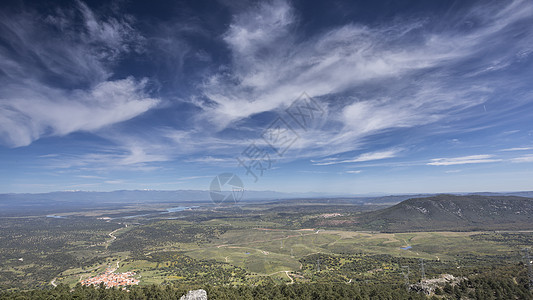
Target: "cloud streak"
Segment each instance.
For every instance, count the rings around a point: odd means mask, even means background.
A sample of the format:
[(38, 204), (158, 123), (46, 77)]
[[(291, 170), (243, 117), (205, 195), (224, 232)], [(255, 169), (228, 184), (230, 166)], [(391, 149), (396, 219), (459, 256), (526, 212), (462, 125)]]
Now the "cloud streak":
[(499, 162), (503, 160), (494, 158), (493, 159), (493, 155), (470, 155), (472, 156), (467, 156), (451, 158), (441, 158), (431, 159), (431, 162), (427, 163), (427, 165), (438, 166), (460, 165), (467, 164), (471, 164), (488, 163)]
[(63, 136), (76, 131), (94, 131), (110, 125), (130, 119), (143, 113), (157, 105), (158, 100), (147, 96), (143, 91), (147, 81), (138, 82), (131, 78), (121, 80), (103, 82), (88, 90), (80, 90), (68, 91), (50, 88), (34, 82), (28, 82), (23, 86), (8, 86), (0, 87), (0, 93), (6, 98), (0, 99), (0, 136), (6, 144), (16, 147), (28, 145), (35, 140), (43, 136)]
[[(484, 25), (467, 30), (434, 30), (426, 27), (426, 20), (408, 20), (397, 22), (394, 26), (382, 25), (371, 27), (352, 23), (302, 39), (297, 34), (298, 18), (297, 13), (286, 1), (275, 1), (261, 4), (236, 16), (223, 38), (233, 56), (231, 64), (220, 73), (210, 76), (202, 86), (202, 91), (209, 101), (196, 103), (204, 110), (199, 120), (211, 123), (216, 130), (222, 130), (244, 119), (253, 118), (258, 114), (286, 107), (303, 91), (328, 103), (330, 124), (316, 135), (329, 140), (327, 155), (358, 149), (360, 141), (369, 136), (400, 128), (408, 128), (435, 123), (486, 102), (494, 91), (487, 80), (477, 82), (474, 75), (468, 73), (469, 83), (465, 84), (452, 75), (466, 60), (474, 60), (477, 65), (491, 64), (483, 60), (485, 45), (499, 39), (509, 27), (532, 16), (532, 5), (524, 1), (514, 1), (495, 14), (491, 6), (476, 7), (459, 22), (465, 22), (470, 18), (475, 18)], [(509, 49), (497, 59), (510, 61), (497, 70), (503, 69), (516, 59)], [(369, 86), (382, 84), (380, 92), (370, 94), (365, 91)], [(533, 41), (531, 35), (525, 35), (524, 42), (517, 45), (515, 51), (522, 51), (526, 40)], [(345, 95), (342, 101), (332, 101), (330, 95)], [(420, 75), (431, 70), (431, 76)], [(492, 57), (499, 55), (491, 52), (486, 54)], [(331, 150), (331, 145), (335, 145), (336, 152)]]
[(501, 151), (520, 151), (533, 150), (533, 147), (516, 147), (514, 148), (508, 148), (500, 150)]
[[(146, 93), (147, 79), (137, 80), (131, 77), (111, 80), (112, 68), (123, 54), (138, 50), (143, 40), (132, 28), (127, 20), (112, 18), (103, 18), (95, 14), (83, 2), (76, 2), (75, 8), (70, 10), (58, 10), (56, 14), (41, 18), (34, 12), (28, 12), (2, 16), (0, 23), (0, 35), (4, 43), (0, 48), (0, 69), (3, 76), (0, 76), (0, 140), (6, 145), (13, 147), (27, 146), (41, 137), (54, 136), (63, 136), (76, 131), (95, 131), (111, 125), (131, 119), (155, 107), (159, 101)], [(75, 22), (77, 15), (81, 21)]]
[[(278, 177), (268, 181), (284, 181), (298, 175), (326, 173), (335, 176), (364, 173), (356, 179), (373, 176), (370, 168), (389, 169), (388, 176), (398, 170), (430, 169), (440, 175), (454, 171), (429, 166), (465, 165), (463, 175), (476, 164), (503, 162), (483, 167), (512, 166), (515, 170), (531, 160), (529, 117), (533, 112), (530, 67), (533, 57), (533, 3), (529, 1), (485, 2), (481, 1), (458, 3), (443, 17), (440, 5), (428, 5), (411, 7), (361, 18), (358, 4), (344, 3), (343, 19), (316, 19), (322, 12), (303, 8), (310, 4), (280, 0), (237, 4), (229, 8), (218, 2), (208, 9), (182, 3), (178, 14), (165, 17), (148, 12), (138, 12), (135, 1), (123, 7), (77, 1), (67, 6), (53, 6), (45, 12), (33, 10), (30, 3), (23, 11), (14, 6), (0, 11), (0, 144), (8, 155), (1, 163), (9, 166), (17, 151), (28, 154), (25, 171), (30, 173), (41, 167), (47, 173), (87, 176), (99, 175), (102, 182), (127, 177), (120, 185), (134, 184), (135, 171), (173, 174), (193, 184), (199, 173), (216, 174), (223, 169), (244, 171), (236, 159), (251, 144), (269, 152), (273, 148), (262, 138), (274, 120), (281, 118), (291, 125), (298, 137), (283, 156), (271, 153)], [(285, 111), (305, 91), (324, 108), (323, 118), (304, 129)], [(323, 16), (339, 16), (338, 11), (332, 10)]]
[(533, 154), (528, 154), (530, 155), (525, 155), (511, 159), (511, 162), (516, 163), (529, 163), (533, 162)]
[(396, 149), (390, 149), (392, 150), (378, 151), (374, 152), (364, 153), (352, 159), (339, 160), (337, 159), (331, 158), (320, 161), (312, 161), (314, 165), (322, 166), (327, 165), (350, 163), (364, 162), (369, 161), (385, 159), (396, 157), (400, 150)]

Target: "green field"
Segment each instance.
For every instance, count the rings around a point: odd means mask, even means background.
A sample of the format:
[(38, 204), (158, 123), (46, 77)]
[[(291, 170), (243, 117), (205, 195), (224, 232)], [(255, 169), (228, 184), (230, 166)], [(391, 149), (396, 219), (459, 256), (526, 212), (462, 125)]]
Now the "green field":
[(427, 278), (437, 278), (444, 274), (467, 276), (497, 267), (515, 266), (522, 261), (521, 249), (533, 243), (533, 232), (517, 232), (474, 231), (464, 232), (441, 231), (390, 233), (371, 231), (356, 231), (345, 227), (309, 226), (320, 223), (324, 210), (292, 213), (270, 212), (264, 207), (257, 211), (252, 209), (236, 210), (201, 209), (176, 213), (176, 219), (158, 217), (140, 217), (104, 221), (91, 216), (79, 216), (68, 219), (41, 219), (47, 223), (33, 232), (24, 226), (36, 227), (40, 220), (10, 219), (9, 235), (1, 237), (8, 242), (0, 254), (3, 258), (0, 273), (0, 285), (7, 289), (29, 287), (49, 287), (53, 284), (65, 284), (73, 288), (82, 280), (102, 274), (110, 268), (119, 273), (133, 271), (142, 286), (174, 284), (228, 286), (247, 286), (265, 283), (291, 284), (298, 283), (328, 283), (373, 282), (377, 284), (403, 284), (403, 269), (409, 266), (412, 278), (420, 280), (420, 259), (424, 260)]
[[(246, 271), (248, 279), (270, 277), (276, 282), (309, 281), (312, 276), (302, 270), (302, 259), (309, 256), (319, 254), (344, 256), (348, 255), (386, 255), (398, 258), (424, 259), (429, 270), (432, 263), (455, 265), (464, 263), (464, 257), (477, 256), (484, 258), (502, 258), (510, 262), (520, 261), (519, 251), (524, 245), (518, 244), (513, 246), (492, 240), (472, 237), (484, 234), (491, 237), (492, 232), (427, 232), (405, 233), (376, 233), (334, 230), (286, 230), (282, 229), (268, 230), (264, 228), (228, 230), (213, 241), (200, 245), (196, 243), (169, 243), (164, 247), (144, 253), (147, 258), (159, 252), (176, 251), (193, 259), (198, 264), (202, 264), (206, 261), (214, 261), (223, 268), (239, 267)], [(162, 270), (165, 266), (172, 264), (173, 260), (150, 261), (126, 252), (121, 253), (110, 253), (110, 260), (96, 268), (83, 270), (77, 268), (64, 271), (55, 283), (65, 283), (73, 286), (79, 281), (80, 275), (84, 278), (103, 272), (106, 266), (117, 260), (121, 261), (118, 272), (136, 271), (143, 285), (182, 281), (187, 277)], [(237, 284), (243, 281), (235, 279), (232, 283)], [(386, 269), (397, 270), (397, 265)], [(361, 270), (361, 275), (372, 270)], [(410, 245), (410, 249), (401, 249)], [(233, 225), (249, 225), (248, 223), (240, 224)], [(116, 235), (120, 239), (120, 231)], [(530, 236), (529, 232), (523, 235)]]

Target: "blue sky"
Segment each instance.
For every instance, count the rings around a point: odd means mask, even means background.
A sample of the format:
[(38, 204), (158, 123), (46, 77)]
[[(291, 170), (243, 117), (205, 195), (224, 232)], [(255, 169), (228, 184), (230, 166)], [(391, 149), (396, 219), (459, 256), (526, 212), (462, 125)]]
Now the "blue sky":
[(239, 175), (247, 189), (340, 194), (498, 191), (533, 190), (533, 1), (287, 1), (220, 1), (118, 1), (114, 2), (48, 1), (3, 1), (0, 11), (0, 192), (40, 192), (70, 190), (106, 191), (124, 189), (208, 189), (213, 176), (227, 171)]

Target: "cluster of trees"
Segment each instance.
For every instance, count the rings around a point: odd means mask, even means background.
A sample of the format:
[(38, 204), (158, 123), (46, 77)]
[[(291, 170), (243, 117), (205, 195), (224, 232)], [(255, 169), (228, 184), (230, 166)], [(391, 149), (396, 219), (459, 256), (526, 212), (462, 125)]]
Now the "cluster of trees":
[(90, 218), (81, 217), (55, 218), (40, 217), (38, 218), (16, 218), (10, 219), (6, 218), (1, 220), (0, 225), (1, 232), (0, 237), (1, 251), (7, 253), (10, 249), (19, 254), (21, 249), (27, 252), (54, 252), (59, 249), (64, 250), (73, 250), (79, 248), (88, 246), (99, 242), (103, 242), (108, 238), (107, 234), (111, 231), (120, 227), (120, 225)]
[(164, 246), (176, 243), (206, 243), (217, 238), (228, 230), (229, 226), (217, 226), (194, 224), (188, 224), (181, 221), (173, 220), (165, 220), (142, 226), (138, 226), (120, 235), (120, 238), (116, 240), (110, 245), (109, 249), (113, 251), (130, 251), (134, 253), (141, 253), (147, 249)]
[(527, 233), (523, 232), (521, 233), (493, 233), (487, 234), (489, 233), (473, 235), (471, 238), (475, 240), (485, 240), (497, 242), (505, 244), (509, 246), (514, 246), (533, 245), (533, 233)]
[(120, 228), (121, 225), (85, 217), (53, 218), (38, 217), (34, 218), (3, 218), (0, 222), (0, 286), (4, 286), (24, 288), (41, 288), (49, 284), (49, 282), (61, 272), (68, 269), (79, 267), (99, 261), (102, 255), (96, 248), (91, 246), (105, 241), (109, 238), (108, 233), (115, 229)]
[(299, 283), (291, 285), (279, 285), (269, 284), (254, 286), (226, 287), (206, 288), (209, 299), (270, 299), (361, 299), (410, 299), (414, 300), (419, 299), (428, 299), (425, 295), (412, 292), (408, 292), (400, 286), (384, 285), (351, 285), (339, 283), (324, 284), (320, 283), (310, 284), (304, 284)]
[[(299, 260), (302, 265), (301, 271), (297, 272), (301, 274), (315, 282), (345, 282), (349, 280), (352, 282), (372, 280), (370, 281), (392, 284), (403, 282), (402, 266), (409, 266), (411, 277), (420, 279), (419, 266), (420, 261), (416, 258), (402, 257), (381, 254), (377, 255), (357, 254), (330, 254), (321, 253), (305, 256)], [(442, 262), (425, 260), (426, 274), (429, 276), (441, 274), (443, 269), (452, 269), (444, 266)], [(457, 267), (453, 266), (454, 270)]]
[(246, 281), (246, 275), (250, 275), (242, 268), (213, 260), (197, 260), (183, 254), (176, 252), (171, 251), (167, 252), (159, 252), (151, 254), (146, 260), (159, 263), (156, 269), (166, 276), (173, 276), (180, 277), (179, 281), (193, 284), (233, 284), (237, 282), (242, 282)]
[[(73, 289), (65, 285), (59, 285), (55, 288), (25, 291), (9, 291), (0, 289), (0, 300), (9, 299), (132, 299), (140, 300), (149, 299), (178, 299), (189, 290), (203, 288), (208, 292), (209, 299), (343, 299), (463, 299), (489, 300), (510, 299), (533, 299), (533, 295), (528, 288), (529, 281), (526, 267), (523, 263), (509, 264), (502, 266), (485, 267), (480, 273), (471, 274), (464, 279), (451, 283), (438, 283), (431, 296), (417, 291), (416, 287), (420, 285), (415, 283), (407, 287), (399, 280), (379, 280), (344, 282), (335, 282), (326, 276), (319, 282), (297, 282), (293, 284), (276, 284), (270, 279), (261, 284), (232, 283), (228, 281), (221, 282), (224, 276), (244, 276), (244, 270), (239, 271), (233, 268), (225, 269), (225, 264), (206, 261), (197, 261), (176, 252), (157, 253), (149, 259), (156, 261), (162, 261), (170, 273), (191, 276), (186, 280), (158, 285), (128, 287), (128, 290), (116, 289), (106, 289), (102, 286), (95, 288), (78, 285)], [(338, 257), (312, 256), (312, 258), (321, 258), (323, 262), (337, 268), (361, 261), (361, 257), (343, 257), (347, 262), (339, 263)], [(374, 257), (376, 262), (399, 258)], [(185, 273), (179, 273), (182, 267)], [(320, 271), (325, 275), (329, 271)], [(309, 255), (309, 264), (312, 260)]]
[(454, 296), (458, 299), (459, 296), (466, 296), (472, 299), (533, 299), (533, 294), (529, 290), (527, 268), (521, 263), (514, 265), (508, 265), (499, 267), (495, 267), (479, 274), (469, 276), (468, 279), (453, 287), (448, 286), (444, 286), (443, 292)]
[(454, 286), (447, 284), (441, 288), (437, 288), (435, 295), (427, 295), (406, 290), (403, 285), (381, 284), (307, 283), (298, 283), (290, 285), (285, 285), (268, 283), (262, 285), (216, 286), (180, 285), (163, 285), (137, 286), (131, 287), (127, 290), (86, 287), (79, 284), (73, 289), (65, 285), (58, 285), (55, 289), (11, 292), (0, 292), (0, 300), (15, 299), (131, 299), (139, 300), (152, 299), (178, 299), (192, 289), (202, 288), (206, 290), (210, 300), (225, 299), (229, 300), (252, 299), (379, 299), (409, 299), (414, 300), (421, 299), (464, 299), (487, 300), (512, 299), (533, 299), (533, 295), (520, 280), (516, 283), (512, 278), (501, 278), (498, 273), (488, 275), (476, 276)]
[[(376, 285), (364, 286), (340, 284), (304, 284), (284, 285), (266, 284), (257, 286), (240, 286), (236, 287), (224, 286), (208, 286), (200, 287), (206, 290), (210, 300), (223, 299), (233, 300), (246, 299), (372, 299), (428, 299), (424, 295), (407, 291), (399, 286)], [(183, 286), (158, 286), (154, 285), (138, 287), (132, 287), (126, 290), (85, 287), (80, 285), (71, 290), (68, 286), (60, 285), (52, 290), (38, 290), (23, 292), (0, 292), (0, 300), (9, 299), (127, 299), (143, 300), (148, 299), (178, 299), (190, 289), (198, 288), (198, 286), (187, 288)]]

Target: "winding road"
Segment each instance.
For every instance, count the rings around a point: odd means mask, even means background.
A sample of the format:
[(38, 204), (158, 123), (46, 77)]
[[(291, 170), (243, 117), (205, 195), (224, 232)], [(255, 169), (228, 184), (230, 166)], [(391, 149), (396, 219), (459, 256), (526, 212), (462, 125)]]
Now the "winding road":
[(280, 271), (269, 274), (266, 276), (270, 276), (280, 273), (285, 273), (287, 277), (291, 280), (291, 282), (287, 284), (293, 284), (294, 282), (293, 278), (288, 274), (292, 271), (288, 270), (283, 270), (285, 271)]
[(128, 227), (127, 223), (124, 227), (121, 227), (115, 230), (114, 230), (107, 235), (110, 237), (111, 237), (111, 239), (100, 243), (89, 246), (89, 247), (93, 247), (101, 245), (105, 245), (107, 250), (110, 243), (117, 239), (117, 238), (114, 234), (118, 231), (120, 230)]
[(108, 234), (111, 238), (111, 240), (109, 240), (105, 242), (104, 242), (106, 246), (106, 250), (107, 249), (110, 243), (117, 239), (117, 238), (114, 234), (118, 231), (122, 229), (127, 228), (127, 225), (124, 225), (126, 226), (117, 229), (113, 231)]

